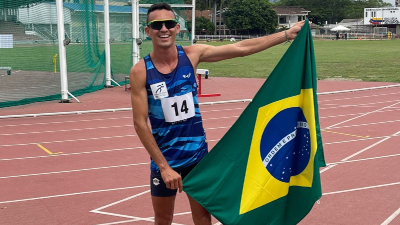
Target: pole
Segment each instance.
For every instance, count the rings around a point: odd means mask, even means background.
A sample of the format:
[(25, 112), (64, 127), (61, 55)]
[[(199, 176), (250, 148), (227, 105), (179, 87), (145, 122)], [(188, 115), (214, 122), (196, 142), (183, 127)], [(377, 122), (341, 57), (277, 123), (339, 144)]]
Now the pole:
[(191, 40), (192, 38), (191, 42), (193, 46), (194, 43), (195, 35), (195, 9), (196, 11), (195, 4), (195, 0), (192, 0), (192, 24), (191, 31), (192, 35)]
[(105, 87), (112, 87), (111, 82), (111, 73), (110, 71), (111, 67), (110, 62), (111, 64), (110, 57), (110, 45), (109, 18), (109, 2), (108, 0), (104, 0), (103, 4), (104, 10), (104, 31), (105, 57), (105, 70), (106, 82)]
[(132, 6), (132, 35), (133, 39), (132, 48), (132, 55), (133, 65), (135, 65), (138, 61), (139, 63), (140, 57), (139, 46), (138, 42), (140, 41), (139, 38), (139, 1), (137, 0), (131, 0)]
[(72, 95), (68, 90), (67, 68), (66, 57), (66, 51), (65, 46), (67, 43), (65, 39), (64, 30), (64, 22), (63, 5), (63, 1), (61, 0), (56, 0), (57, 16), (58, 37), (59, 53), (60, 68), (61, 88), (61, 103), (69, 102), (68, 95), (72, 96), (73, 98), (79, 102), (79, 100)]

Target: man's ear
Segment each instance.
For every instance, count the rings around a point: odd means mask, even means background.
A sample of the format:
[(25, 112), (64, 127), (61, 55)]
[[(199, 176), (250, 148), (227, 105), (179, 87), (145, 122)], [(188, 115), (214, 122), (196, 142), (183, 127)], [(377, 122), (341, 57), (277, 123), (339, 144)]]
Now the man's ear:
[(147, 27), (146, 25), (144, 29), (147, 36), (150, 37), (149, 31), (150, 32), (148, 25)]
[(177, 35), (180, 31), (180, 24), (178, 22), (176, 26), (177, 32), (176, 31)]

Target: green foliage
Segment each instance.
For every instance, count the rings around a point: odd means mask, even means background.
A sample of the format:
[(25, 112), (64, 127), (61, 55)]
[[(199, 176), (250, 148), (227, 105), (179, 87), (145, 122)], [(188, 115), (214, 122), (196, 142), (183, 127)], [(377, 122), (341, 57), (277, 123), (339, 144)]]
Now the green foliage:
[(347, 18), (362, 18), (364, 8), (369, 8), (389, 6), (392, 4), (386, 3), (381, 0), (354, 1), (348, 0), (280, 0), (279, 5), (292, 6), (298, 6), (302, 7), (311, 12), (309, 13), (309, 17), (313, 18), (313, 22), (319, 24), (325, 24), (325, 20), (329, 23), (335, 23)]
[[(204, 17), (196, 17), (195, 32), (197, 34), (211, 34), (213, 33), (215, 29), (215, 25), (208, 19), (207, 19)], [(191, 30), (192, 24), (191, 20), (190, 22), (189, 20), (187, 24), (188, 25), (188, 29)]]
[(229, 3), (227, 12), (224, 13), (225, 18), (225, 22), (228, 27), (233, 30), (241, 30), (247, 33), (254, 33), (258, 34), (267, 33), (274, 33), (278, 24), (276, 11), (272, 7), (270, 3), (264, 0), (231, 0)]

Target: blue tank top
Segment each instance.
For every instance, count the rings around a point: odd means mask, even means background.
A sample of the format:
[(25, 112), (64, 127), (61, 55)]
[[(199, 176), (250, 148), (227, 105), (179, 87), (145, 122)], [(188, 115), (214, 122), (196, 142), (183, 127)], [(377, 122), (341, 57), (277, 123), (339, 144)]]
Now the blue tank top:
[[(199, 107), (198, 102), (197, 84), (193, 67), (182, 47), (178, 45), (178, 63), (175, 69), (169, 74), (162, 74), (155, 68), (149, 54), (144, 59), (146, 67), (146, 86), (148, 98), (148, 113), (153, 135), (160, 149), (172, 169), (182, 169), (199, 162), (208, 152), (208, 147)], [(158, 171), (159, 167), (151, 159), (151, 171)]]

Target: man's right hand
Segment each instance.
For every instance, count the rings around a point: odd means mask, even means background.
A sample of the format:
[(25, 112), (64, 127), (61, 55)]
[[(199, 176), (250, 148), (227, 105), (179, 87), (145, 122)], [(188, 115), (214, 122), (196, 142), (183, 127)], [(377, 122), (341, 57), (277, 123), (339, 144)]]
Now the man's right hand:
[(183, 185), (181, 176), (176, 171), (169, 167), (165, 169), (161, 171), (160, 170), (162, 178), (165, 183), (167, 188), (172, 189), (178, 189), (178, 190), (181, 194), (183, 187)]

